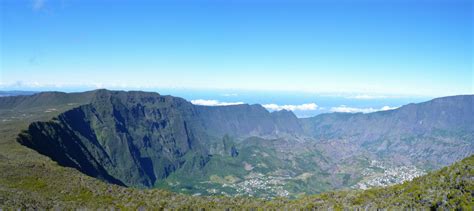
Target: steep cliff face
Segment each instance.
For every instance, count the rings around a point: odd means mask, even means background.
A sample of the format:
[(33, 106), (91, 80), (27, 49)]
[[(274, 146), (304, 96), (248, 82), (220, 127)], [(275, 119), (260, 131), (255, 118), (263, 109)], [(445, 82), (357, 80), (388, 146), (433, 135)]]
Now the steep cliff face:
[[(91, 102), (73, 109), (61, 114), (56, 118), (47, 122), (37, 122), (30, 125), (28, 131), (19, 135), (19, 142), (44, 154), (49, 156), (62, 165), (74, 167), (89, 175), (107, 180), (114, 183), (130, 186), (147, 187), (153, 186), (157, 180), (165, 178), (170, 174), (186, 164), (189, 171), (202, 168), (210, 159), (209, 144), (217, 142), (225, 153), (235, 157), (239, 154), (227, 135), (235, 137), (248, 136), (262, 136), (274, 134), (278, 126), (273, 122), (279, 119), (274, 118), (263, 107), (256, 105), (244, 105), (229, 107), (209, 107), (195, 106), (183, 99), (151, 93), (141, 92), (119, 92), (100, 90), (95, 92)], [(292, 118), (297, 119), (293, 114)]]
[(186, 162), (194, 162), (193, 166), (198, 168), (208, 162), (208, 152), (200, 145), (203, 141), (193, 117), (194, 107), (182, 99), (154, 94), (135, 92), (125, 93), (104, 91), (97, 93), (91, 104), (84, 105), (61, 114), (58, 118), (48, 122), (35, 123), (30, 126), (27, 134), (20, 135), (19, 142), (53, 158), (63, 165), (75, 167), (87, 174), (100, 177), (113, 182), (117, 180), (128, 186), (153, 186), (156, 180), (167, 176)]
[(200, 119), (205, 130), (210, 134), (217, 137), (221, 137), (225, 135), (229, 135), (234, 137), (245, 138), (253, 136), (270, 137), (276, 137), (281, 134), (296, 135), (301, 135), (302, 131), (298, 118), (291, 111), (281, 111), (271, 113), (259, 104), (252, 105), (242, 104), (243, 105), (225, 106), (218, 106), (214, 107), (206, 106), (196, 106)]

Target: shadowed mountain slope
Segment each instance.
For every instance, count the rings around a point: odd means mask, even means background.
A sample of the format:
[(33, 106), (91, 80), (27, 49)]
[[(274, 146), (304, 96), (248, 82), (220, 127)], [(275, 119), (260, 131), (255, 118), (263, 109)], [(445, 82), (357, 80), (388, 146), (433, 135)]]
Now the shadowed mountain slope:
[[(242, 105), (230, 107), (209, 107), (195, 106), (180, 98), (144, 92), (119, 92), (100, 90), (94, 92), (90, 103), (78, 107), (65, 112), (48, 122), (37, 122), (30, 125), (28, 131), (19, 136), (19, 142), (42, 153), (49, 156), (62, 165), (74, 167), (89, 175), (103, 179), (118, 184), (124, 184), (128, 186), (151, 187), (159, 179), (163, 179), (186, 163), (192, 166), (190, 170), (202, 168), (209, 160), (209, 150), (206, 146), (226, 134), (230, 134), (234, 136), (262, 136), (276, 134), (276, 121), (285, 122), (274, 117), (260, 105)], [(33, 99), (20, 99), (24, 102), (41, 100), (41, 96), (33, 96)], [(61, 93), (53, 93), (54, 97), (58, 95), (68, 95)], [(296, 117), (292, 114), (291, 118), (295, 121)]]

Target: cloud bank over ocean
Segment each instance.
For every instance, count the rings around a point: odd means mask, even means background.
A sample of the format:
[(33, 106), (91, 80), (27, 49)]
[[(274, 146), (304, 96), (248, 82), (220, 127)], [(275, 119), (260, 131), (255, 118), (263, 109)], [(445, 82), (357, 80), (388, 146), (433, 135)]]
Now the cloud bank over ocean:
[[(327, 109), (319, 106), (315, 103), (291, 104), (280, 105), (273, 103), (268, 104), (262, 104), (263, 107), (270, 111), (278, 111), (282, 110), (295, 111), (306, 111), (325, 110), (328, 112), (354, 113), (367, 113), (397, 109), (399, 107), (393, 106), (384, 106), (380, 108), (375, 108), (371, 107), (365, 108), (356, 107), (352, 107), (344, 105), (333, 107), (327, 110)], [(197, 99), (195, 100), (191, 100), (191, 104), (192, 103), (196, 105), (209, 106), (226, 106), (244, 104), (244, 102), (222, 102), (218, 100), (213, 100)]]
[(196, 100), (191, 100), (191, 104), (192, 103), (196, 105), (211, 106), (225, 106), (234, 105), (245, 104), (242, 102), (221, 102), (217, 100), (210, 100), (198, 99)]
[(304, 103), (306, 104), (294, 105), (287, 105), (269, 104), (263, 104), (262, 106), (271, 111), (287, 110), (292, 111), (300, 110), (301, 111), (307, 111), (316, 110), (318, 109), (318, 105), (314, 103)]
[(391, 110), (399, 108), (397, 107), (384, 106), (378, 109), (372, 108), (362, 108), (350, 107), (343, 105), (337, 107), (333, 107), (329, 110), (332, 112), (351, 113), (368, 113), (380, 111), (384, 111)]

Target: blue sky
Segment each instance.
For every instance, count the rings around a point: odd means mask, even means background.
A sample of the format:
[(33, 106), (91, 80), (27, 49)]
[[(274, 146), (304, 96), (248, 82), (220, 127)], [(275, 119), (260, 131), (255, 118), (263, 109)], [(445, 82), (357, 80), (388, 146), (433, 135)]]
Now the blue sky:
[(225, 90), (273, 92), (280, 91), (314, 93), (350, 93), (378, 95), (429, 96), (433, 97), (460, 94), (472, 94), (474, 89), (473, 62), (473, 1), (449, 0), (425, 0), (421, 1), (395, 0), (328, 1), (270, 0), (147, 1), (103, 0), (94, 1), (54, 0), (23, 1), (19, 0), (5, 0), (1, 3), (1, 16), (0, 89), (49, 90), (81, 90), (97, 88), (121, 89), (174, 90)]

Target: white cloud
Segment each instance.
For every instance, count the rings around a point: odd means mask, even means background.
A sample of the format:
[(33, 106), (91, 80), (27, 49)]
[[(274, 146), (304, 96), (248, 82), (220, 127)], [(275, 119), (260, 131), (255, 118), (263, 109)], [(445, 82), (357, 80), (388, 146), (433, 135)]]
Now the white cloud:
[(299, 110), (305, 111), (312, 110), (316, 110), (318, 107), (319, 106), (314, 103), (306, 103), (308, 104), (294, 105), (283, 105), (271, 104), (267, 104), (261, 105), (264, 107), (269, 110), (277, 111), (282, 110), (288, 110), (292, 111)]
[(242, 102), (221, 102), (217, 100), (210, 100), (199, 99), (195, 100), (191, 100), (191, 103), (196, 105), (211, 106), (225, 106), (234, 105), (245, 104)]
[(34, 11), (38, 11), (42, 9), (42, 7), (43, 9), (46, 2), (46, 0), (33, 0), (32, 7), (32, 8)]
[(329, 110), (332, 112), (352, 113), (356, 113), (360, 112), (365, 113), (369, 113), (373, 112), (382, 111), (392, 110), (398, 108), (398, 107), (383, 106), (383, 107), (379, 109), (369, 108), (362, 108), (348, 107), (344, 105), (342, 105), (337, 107), (333, 107)]
[(400, 107), (393, 107), (387, 106), (383, 106), (380, 110), (382, 111), (391, 110), (399, 108)]

